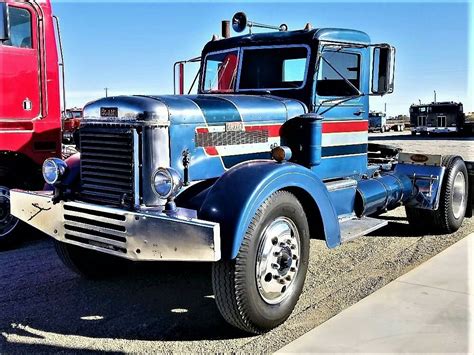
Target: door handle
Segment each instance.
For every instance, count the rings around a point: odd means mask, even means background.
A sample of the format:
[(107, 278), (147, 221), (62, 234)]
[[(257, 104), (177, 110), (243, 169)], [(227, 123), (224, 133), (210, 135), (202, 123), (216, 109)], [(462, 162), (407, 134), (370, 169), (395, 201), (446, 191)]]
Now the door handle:
[(353, 113), (353, 115), (359, 116), (364, 113), (365, 113), (365, 111), (361, 109), (359, 109), (359, 110)]

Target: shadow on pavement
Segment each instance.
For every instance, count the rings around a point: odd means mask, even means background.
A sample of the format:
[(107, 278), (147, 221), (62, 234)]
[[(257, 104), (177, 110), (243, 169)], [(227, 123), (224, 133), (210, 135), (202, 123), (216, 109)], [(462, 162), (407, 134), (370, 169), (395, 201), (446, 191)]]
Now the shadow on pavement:
[[(211, 283), (211, 264), (193, 263), (159, 263), (132, 264), (124, 275), (101, 281), (91, 281), (83, 279), (70, 272), (64, 267), (56, 256), (52, 245), (43, 246), (37, 260), (29, 259), (15, 267), (14, 273), (22, 278), (0, 276), (0, 288), (8, 291), (0, 293), (0, 352), (34, 352), (54, 351), (55, 346), (46, 346), (41, 338), (66, 338), (65, 346), (56, 348), (63, 351), (68, 350), (67, 336), (127, 340), (181, 341), (186, 340), (211, 340), (241, 338), (249, 336), (228, 325), (222, 318), (215, 304)], [(6, 252), (0, 254), (0, 268), (3, 263)], [(23, 337), (30, 338), (28, 342), (14, 341)], [(26, 343), (36, 341), (39, 335), (38, 346)], [(38, 264), (38, 259), (45, 262)]]

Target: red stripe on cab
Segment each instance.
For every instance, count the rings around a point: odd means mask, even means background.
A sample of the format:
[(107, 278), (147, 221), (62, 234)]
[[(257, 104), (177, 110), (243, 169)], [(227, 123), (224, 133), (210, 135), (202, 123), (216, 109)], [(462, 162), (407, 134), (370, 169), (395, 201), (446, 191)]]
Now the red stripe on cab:
[(368, 131), (368, 121), (364, 120), (365, 121), (350, 121), (346, 122), (346, 121), (323, 122), (322, 127), (322, 133), (352, 132)]
[(219, 155), (218, 151), (217, 151), (216, 147), (210, 146), (208, 147), (204, 147), (205, 150), (208, 155), (215, 156)]
[(247, 132), (252, 131), (256, 131), (267, 130), (268, 132), (268, 136), (271, 137), (279, 137), (280, 135), (280, 131), (281, 125), (260, 125), (256, 126), (246, 126), (245, 129)]

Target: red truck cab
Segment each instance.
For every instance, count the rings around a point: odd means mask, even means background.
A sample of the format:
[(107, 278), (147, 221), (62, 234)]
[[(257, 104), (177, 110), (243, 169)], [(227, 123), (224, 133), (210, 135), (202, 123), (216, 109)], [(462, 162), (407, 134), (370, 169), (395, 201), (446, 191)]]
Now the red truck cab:
[(0, 74), (0, 219), (0, 245), (11, 242), (18, 229), (18, 222), (9, 212), (9, 188), (22, 187), (30, 189), (39, 188), (41, 183), (41, 168), (43, 161), (51, 155), (59, 156), (61, 151), (61, 112), (60, 77), (54, 20), (49, 0), (35, 0), (25, 1), (8, 0), (0, 2)]

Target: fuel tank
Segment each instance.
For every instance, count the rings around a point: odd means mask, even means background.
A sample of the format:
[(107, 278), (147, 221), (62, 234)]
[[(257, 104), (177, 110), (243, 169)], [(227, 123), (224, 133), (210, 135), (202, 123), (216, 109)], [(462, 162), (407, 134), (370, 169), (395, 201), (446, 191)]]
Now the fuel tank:
[[(83, 126), (103, 125), (137, 125), (147, 127), (166, 127), (168, 142), (164, 142), (163, 134), (158, 135), (160, 141), (147, 140), (141, 154), (158, 154), (169, 151), (169, 165), (187, 176), (190, 181), (207, 179), (220, 176), (224, 171), (241, 162), (253, 159), (270, 159), (271, 147), (281, 144), (280, 135), (281, 126), (290, 119), (308, 112), (307, 108), (301, 101), (268, 95), (212, 95), (196, 95), (178, 96), (174, 95), (152, 96), (121, 96), (104, 98), (88, 103), (84, 108)], [(144, 161), (150, 161), (147, 156)], [(150, 145), (156, 146), (152, 150)]]

